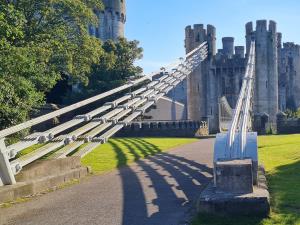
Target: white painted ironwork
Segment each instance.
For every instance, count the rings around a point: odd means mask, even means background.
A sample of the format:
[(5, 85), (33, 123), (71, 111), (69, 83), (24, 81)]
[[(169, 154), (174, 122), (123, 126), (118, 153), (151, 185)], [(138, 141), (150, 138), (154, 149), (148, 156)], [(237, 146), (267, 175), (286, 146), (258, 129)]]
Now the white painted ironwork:
[(218, 134), (216, 140), (214, 161), (222, 160), (241, 159), (250, 158), (257, 163), (257, 139), (256, 141), (257, 134), (253, 132), (250, 132), (252, 128), (252, 121), (251, 117), (252, 107), (255, 70), (255, 43), (256, 42), (252, 41), (245, 75), (235, 109), (234, 109), (232, 121), (231, 121), (228, 132), (224, 134)]
[(233, 110), (230, 106), (227, 100), (226, 96), (224, 96), (219, 99), (219, 126), (220, 132), (226, 132), (229, 130), (233, 116)]
[[(201, 45), (175, 63), (163, 70), (163, 76), (155, 80), (133, 92), (126, 94), (122, 97), (106, 104), (84, 115), (78, 115), (72, 119), (62, 124), (43, 132), (33, 133), (14, 144), (6, 147), (4, 142), (4, 138), (10, 135), (59, 116), (77, 109), (109, 96), (115, 94), (152, 79), (153, 76), (162, 72), (157, 72), (130, 82), (120, 87), (61, 109), (4, 130), (0, 131), (0, 185), (14, 184), (15, 180), (14, 175), (21, 171), (23, 167), (52, 152), (56, 151), (51, 158), (62, 158), (71, 153), (83, 144), (88, 143), (85, 147), (78, 151), (75, 155), (83, 157), (101, 144), (105, 143), (112, 136), (139, 116), (144, 114), (144, 112), (157, 102), (157, 100), (165, 95), (188, 76), (207, 56), (207, 43), (202, 43)], [(35, 150), (30, 153), (15, 159), (18, 152), (39, 143), (44, 143), (41, 147)], [(65, 132), (74, 127), (78, 128), (66, 134), (60, 135)], [(99, 115), (105, 113), (104, 115)]]

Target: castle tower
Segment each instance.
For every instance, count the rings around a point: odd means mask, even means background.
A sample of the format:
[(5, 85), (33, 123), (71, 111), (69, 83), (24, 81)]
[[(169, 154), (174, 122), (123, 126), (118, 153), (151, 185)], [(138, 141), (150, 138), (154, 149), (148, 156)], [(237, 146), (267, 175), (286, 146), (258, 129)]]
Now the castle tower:
[[(206, 106), (206, 102), (204, 96), (205, 88), (207, 88), (203, 84), (203, 74), (201, 68), (197, 68), (187, 79), (187, 109), (188, 119), (195, 120), (200, 120), (201, 116), (205, 114), (205, 108), (199, 106)], [(206, 40), (206, 31), (204, 28), (203, 24), (195, 24), (193, 28), (191, 26), (187, 26), (185, 30), (185, 48), (187, 54)]]
[(209, 24), (207, 26), (207, 35), (206, 39), (208, 44), (208, 59), (210, 59), (215, 56), (217, 51), (216, 48), (216, 28), (213, 26)]
[(223, 50), (223, 54), (227, 56), (229, 57), (227, 58), (231, 58), (233, 56), (234, 52), (234, 38), (232, 37), (224, 37), (222, 38)]
[(90, 34), (93, 35), (102, 40), (105, 41), (110, 39), (115, 41), (120, 37), (124, 37), (124, 30), (126, 19), (126, 4), (125, 0), (103, 0), (104, 6), (104, 10), (100, 12), (95, 12), (97, 16), (99, 19), (99, 26), (97, 27), (90, 26), (89, 29)]
[(254, 111), (255, 113), (261, 115), (265, 113), (269, 115), (269, 121), (271, 126), (275, 128), (276, 120), (276, 115), (278, 112), (279, 107), (278, 104), (278, 59), (277, 38), (276, 23), (270, 20), (268, 28), (266, 20), (258, 20), (256, 23), (256, 29), (257, 30), (253, 31), (252, 22), (246, 24), (246, 35), (247, 55), (249, 52), (249, 48), (252, 38), (254, 38), (256, 42), (256, 73), (255, 88)]
[(210, 129), (214, 130), (218, 129), (218, 87), (216, 77), (214, 73), (210, 70), (214, 57), (216, 54), (216, 28), (211, 25), (207, 25), (206, 30), (203, 24), (195, 24), (193, 28), (191, 26), (187, 26), (185, 30), (185, 43), (186, 53), (188, 53), (198, 46), (202, 43), (206, 41), (208, 45), (208, 58), (188, 77), (187, 84), (187, 99), (188, 119), (195, 120), (200, 120), (205, 119), (209, 116)]
[(250, 50), (250, 49), (252, 37), (254, 36), (253, 27), (253, 26), (252, 22), (248, 22), (246, 25), (246, 56), (247, 58)]
[(244, 58), (245, 56), (245, 50), (244, 46), (235, 46), (235, 55), (240, 58)]

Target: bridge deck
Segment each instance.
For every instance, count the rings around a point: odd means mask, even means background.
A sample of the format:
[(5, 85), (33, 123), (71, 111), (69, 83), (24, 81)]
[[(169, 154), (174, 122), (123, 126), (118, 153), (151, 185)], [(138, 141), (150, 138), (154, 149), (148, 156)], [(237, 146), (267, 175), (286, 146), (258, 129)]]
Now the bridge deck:
[[(177, 148), (167, 153), (163, 153), (137, 162), (128, 167), (124, 167), (107, 174), (92, 177), (79, 184), (44, 195), (25, 203), (18, 204), (10, 208), (0, 209), (0, 224), (20, 224), (24, 225), (71, 224), (127, 225), (172, 225), (185, 224), (191, 214), (191, 209), (200, 192), (212, 178), (213, 143), (215, 139), (208, 139)], [(114, 146), (117, 152), (119, 146)], [(147, 148), (147, 144), (143, 147)]]

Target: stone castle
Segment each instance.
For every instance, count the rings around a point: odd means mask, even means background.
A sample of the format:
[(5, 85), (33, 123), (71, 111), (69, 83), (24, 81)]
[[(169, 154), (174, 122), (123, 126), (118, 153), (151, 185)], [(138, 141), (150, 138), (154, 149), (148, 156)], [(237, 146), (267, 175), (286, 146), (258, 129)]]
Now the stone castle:
[[(254, 100), (254, 116), (257, 126), (268, 121), (269, 126), (276, 127), (276, 116), (279, 112), (288, 109), (294, 110), (300, 107), (300, 46), (290, 42), (282, 43), (282, 34), (277, 31), (276, 21), (257, 20), (255, 29), (252, 22), (246, 23), (246, 47), (242, 46), (234, 46), (234, 37), (226, 37), (222, 38), (223, 49), (217, 49), (216, 44), (216, 28), (212, 25), (197, 24), (193, 26), (187, 26), (185, 29), (185, 45), (186, 53), (190, 52), (205, 40), (208, 44), (208, 58), (202, 64), (187, 80), (183, 82), (166, 97), (159, 101), (157, 109), (150, 112), (147, 116), (153, 120), (208, 120), (210, 125), (210, 132), (218, 132), (220, 127), (219, 121), (220, 113), (220, 98), (225, 97), (231, 108), (234, 108), (238, 97), (245, 71), (250, 44), (253, 38), (256, 42), (256, 74)], [(120, 37), (124, 37), (124, 30), (126, 19), (126, 4), (125, 0), (103, 0), (105, 7), (103, 11), (94, 11), (99, 19), (99, 24), (97, 27), (89, 26), (89, 33), (104, 41), (110, 39), (115, 41)]]
[(104, 5), (104, 10), (102, 11), (96, 11), (95, 9), (95, 13), (99, 19), (99, 23), (97, 27), (90, 25), (89, 27), (89, 31), (90, 35), (92, 35), (104, 41), (108, 40), (110, 39), (115, 41), (120, 37), (124, 37), (124, 29), (126, 21), (126, 4), (125, 0), (102, 0)]
[(208, 58), (196, 71), (169, 96), (174, 101), (180, 102), (185, 105), (186, 115), (184, 119), (197, 120), (205, 119), (209, 121), (211, 132), (219, 132), (219, 127), (220, 99), (225, 96), (231, 108), (234, 108), (238, 97), (245, 71), (250, 44), (253, 38), (256, 42), (256, 75), (254, 97), (254, 106), (253, 104), (255, 122), (259, 128), (261, 123), (266, 123), (271, 127), (276, 129), (276, 117), (279, 112), (288, 109), (297, 109), (300, 105), (300, 46), (290, 42), (282, 44), (282, 34), (277, 32), (277, 27), (275, 21), (257, 20), (255, 30), (252, 22), (246, 23), (246, 48), (243, 46), (234, 46), (234, 37), (226, 37), (222, 38), (223, 48), (216, 50), (216, 27), (209, 25), (197, 24), (193, 26), (187, 26), (185, 30), (185, 47), (187, 54), (204, 41), (208, 42)]

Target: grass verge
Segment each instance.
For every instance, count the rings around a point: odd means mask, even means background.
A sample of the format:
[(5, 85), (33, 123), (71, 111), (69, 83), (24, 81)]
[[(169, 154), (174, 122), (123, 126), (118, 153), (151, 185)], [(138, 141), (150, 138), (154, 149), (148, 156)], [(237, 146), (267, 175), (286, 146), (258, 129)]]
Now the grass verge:
[(199, 215), (192, 224), (195, 225), (300, 225), (300, 134), (295, 135), (287, 135), (265, 136), (259, 137), (259, 156), (260, 162), (264, 164), (267, 172), (268, 183), (271, 196), (271, 213), (269, 217), (265, 219), (245, 217), (219, 217), (207, 215)]

